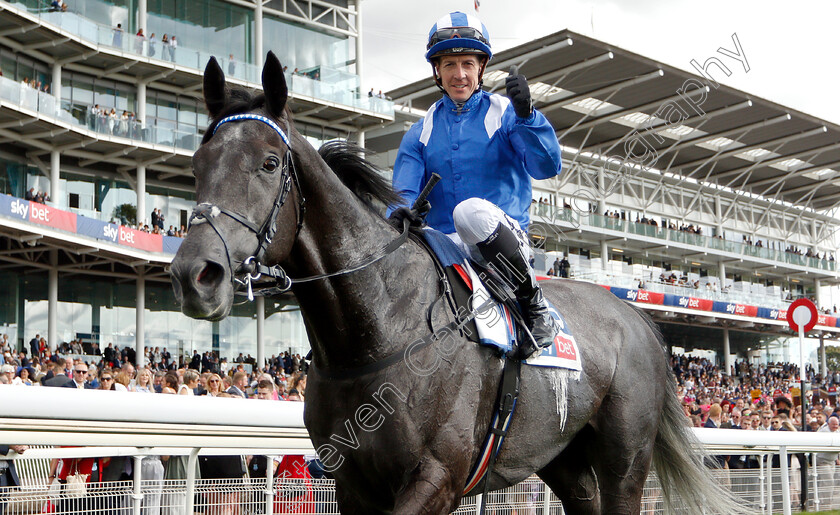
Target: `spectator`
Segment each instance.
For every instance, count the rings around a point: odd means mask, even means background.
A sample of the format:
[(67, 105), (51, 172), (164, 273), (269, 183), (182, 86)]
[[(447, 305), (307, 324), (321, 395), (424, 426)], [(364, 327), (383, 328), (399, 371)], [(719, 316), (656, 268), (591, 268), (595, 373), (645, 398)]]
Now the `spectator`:
[(183, 384), (181, 384), (178, 390), (178, 395), (195, 395), (195, 390), (199, 384), (199, 378), (200, 374), (192, 368), (184, 371), (183, 380)]
[(119, 48), (122, 48), (122, 36), (123, 32), (122, 27), (119, 22), (114, 30), (113, 28), (113, 35), (112, 46)]
[(248, 398), (247, 391), (247, 373), (240, 371), (234, 374), (233, 379), (231, 386), (227, 389), (227, 393), (244, 398)]
[(170, 372), (165, 375), (163, 379), (163, 384), (162, 388), (161, 393), (170, 394), (175, 394), (179, 391), (180, 381), (178, 375), (174, 372)]
[(231, 76), (235, 75), (235, 73), (236, 63), (234, 59), (234, 55), (231, 53), (229, 55), (228, 70), (228, 74)]
[[(5, 513), (9, 495), (9, 489), (22, 486), (13, 460), (0, 458), (0, 515)], [(0, 456), (6, 457), (11, 450), (18, 454), (23, 454), (29, 447), (25, 445), (0, 445)]]
[(274, 385), (271, 381), (263, 379), (258, 383), (257, 387), (256, 398), (263, 400), (272, 400), (274, 391)]
[(178, 45), (175, 34), (174, 36), (173, 34), (170, 39), (170, 44), (169, 48), (170, 56), (170, 60), (175, 63), (176, 57), (176, 50)]
[(137, 379), (137, 383), (134, 389), (135, 392), (146, 393), (153, 393), (153, 379), (151, 371), (148, 369), (144, 369), (139, 372)]
[(73, 379), (67, 382), (63, 386), (67, 388), (86, 389), (95, 389), (87, 380), (88, 372), (88, 366), (80, 360), (73, 368)]
[(53, 377), (42, 382), (43, 386), (58, 387), (63, 387), (72, 380), (66, 375), (65, 370), (66, 360), (60, 357), (55, 360), (56, 368)]
[(151, 33), (148, 39), (149, 57), (154, 57), (156, 54), (156, 37), (155, 33)]
[(135, 53), (140, 54), (144, 54), (143, 49), (146, 39), (143, 28), (140, 28), (136, 34), (135, 39)]

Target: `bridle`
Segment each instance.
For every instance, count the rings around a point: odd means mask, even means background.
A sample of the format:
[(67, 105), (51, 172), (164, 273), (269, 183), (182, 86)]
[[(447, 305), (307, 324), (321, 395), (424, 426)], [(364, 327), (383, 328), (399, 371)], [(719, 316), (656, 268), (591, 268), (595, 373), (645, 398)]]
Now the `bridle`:
[[(280, 187), (267, 217), (259, 227), (247, 217), (229, 209), (209, 203), (203, 203), (196, 205), (188, 221), (188, 228), (203, 223), (209, 223), (223, 243), (231, 273), (231, 282), (246, 287), (248, 300), (253, 302), (255, 294), (253, 283), (264, 276), (269, 277), (274, 285), (256, 289), (256, 294), (262, 296), (282, 294), (290, 290), (293, 284), (303, 283), (348, 274), (362, 269), (380, 260), (400, 247), (408, 239), (408, 221), (405, 219), (402, 234), (361, 263), (336, 272), (296, 279), (290, 278), (280, 265), (268, 266), (262, 264), (266, 251), (277, 231), (277, 216), (287, 199), (293, 183), (298, 193), (296, 239), (302, 228), (306, 205), (294, 163), (290, 139), (279, 125), (268, 117), (253, 113), (243, 113), (226, 117), (217, 122), (212, 132), (211, 138), (224, 123), (246, 120), (258, 121), (267, 125), (277, 132), (287, 148), (282, 163)], [(244, 226), (256, 235), (258, 242), (256, 250), (243, 261), (233, 260), (225, 236), (218, 226), (216, 219), (221, 213)], [(234, 262), (238, 263), (237, 267), (232, 266)]]

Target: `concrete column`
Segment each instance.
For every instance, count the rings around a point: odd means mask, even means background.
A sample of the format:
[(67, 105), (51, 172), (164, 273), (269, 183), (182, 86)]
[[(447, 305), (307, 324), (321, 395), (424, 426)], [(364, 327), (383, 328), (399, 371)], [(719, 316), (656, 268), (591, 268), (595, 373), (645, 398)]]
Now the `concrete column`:
[(724, 375), (729, 376), (732, 364), (731, 357), (729, 332), (729, 328), (723, 327), (723, 343), (724, 365)]
[(58, 250), (51, 250), (49, 258), (51, 267), (48, 272), (48, 322), (47, 341), (50, 349), (54, 351), (58, 348), (57, 306), (58, 302)]
[[(356, 73), (359, 77), (359, 83), (361, 88), (363, 72), (363, 40), (362, 33), (363, 35), (362, 26), (362, 0), (356, 0), (356, 20), (355, 27), (357, 35), (355, 42), (355, 51), (356, 57), (355, 69)], [(360, 94), (364, 93), (360, 90)]]
[(358, 131), (357, 134), (357, 141), (359, 146), (363, 148), (365, 147), (365, 131)]
[(146, 98), (146, 83), (141, 82), (137, 84), (137, 101), (136, 108), (137, 115), (136, 119), (140, 124), (141, 128), (146, 128), (146, 109), (147, 105)]
[(55, 206), (61, 208), (66, 207), (67, 203), (64, 198), (60, 185), (60, 153), (54, 149), (50, 154), (51, 161), (50, 172), (50, 199)]
[(719, 196), (715, 196), (715, 210), (716, 228), (717, 232), (716, 236), (723, 236), (723, 227), (722, 212), (722, 208)]
[(258, 70), (262, 69), (264, 61), (263, 50), (263, 0), (255, 0), (256, 4), (255, 9), (254, 29), (255, 41), (255, 57), (254, 62)]
[(257, 368), (262, 369), (265, 365), (265, 329), (265, 299), (262, 295), (255, 298), (255, 303), (257, 327)]
[(147, 216), (146, 209), (145, 195), (146, 189), (146, 167), (141, 165), (137, 167), (137, 179), (136, 183), (137, 203), (137, 218), (138, 228), (148, 219), (144, 218)]
[[(138, 29), (141, 28), (143, 29), (145, 33), (147, 32), (147, 0), (137, 0), (137, 19)], [(146, 37), (148, 38), (150, 34), (146, 34)]]
[(820, 332), (819, 337), (820, 370), (820, 374), (824, 381), (827, 376), (827, 362), (825, 346), (824, 337), (824, 333)]
[(58, 112), (60, 109), (60, 105), (62, 90), (61, 84), (62, 70), (62, 66), (58, 63), (54, 63), (52, 69), (52, 81), (51, 88), (52, 94), (56, 100), (56, 111)]
[(602, 270), (607, 270), (608, 266), (607, 267), (608, 259), (608, 244), (606, 240), (602, 240), (601, 243)]
[(720, 285), (721, 291), (726, 285), (726, 266), (724, 262), (720, 260), (719, 265), (719, 271)]
[(135, 332), (136, 336), (135, 348), (136, 354), (136, 361), (135, 365), (138, 370), (142, 369), (145, 365), (145, 358), (143, 352), (145, 344), (145, 281), (144, 272), (140, 271), (136, 281), (136, 328)]

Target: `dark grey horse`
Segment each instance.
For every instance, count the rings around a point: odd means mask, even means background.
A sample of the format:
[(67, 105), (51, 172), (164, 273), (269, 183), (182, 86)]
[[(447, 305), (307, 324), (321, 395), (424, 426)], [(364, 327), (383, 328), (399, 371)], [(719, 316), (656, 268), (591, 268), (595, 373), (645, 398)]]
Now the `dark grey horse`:
[[(467, 478), (488, 430), (503, 365), (498, 355), (451, 332), (423, 349), (410, 347), (429, 333), (429, 327), (444, 328), (451, 318), (440, 302), (428, 321), (428, 310), (441, 293), (432, 259), (413, 239), (389, 255), (354, 272), (292, 285), (307, 327), (314, 356), (305, 397), (305, 423), (323, 461), (335, 476), (338, 504), (343, 514), (446, 514), (458, 508)], [(351, 270), (367, 262), (398, 235), (370, 202), (392, 203), (397, 197), (381, 177), (345, 145), (328, 145), (317, 153), (294, 128), (286, 107), (287, 88), (279, 60), (270, 52), (262, 74), (264, 96), (227, 88), (219, 64), (212, 58), (204, 73), (204, 97), (213, 121), (193, 160), (198, 204), (193, 224), (171, 267), (174, 287), (185, 315), (217, 321), (229, 314), (236, 289), (254, 266), (247, 258), (255, 255), (267, 266), (280, 265), (294, 278)], [(518, 406), (489, 483), (492, 490), (501, 489), (537, 473), (562, 500), (567, 513), (639, 513), (644, 482), (653, 462), (668, 497), (678, 494), (693, 512), (733, 512), (728, 496), (716, 486), (691, 445), (695, 443), (675, 395), (675, 386), (656, 327), (644, 316), (597, 285), (564, 280), (544, 283), (545, 294), (561, 309), (581, 348), (583, 371), (577, 376), (560, 370), (523, 366)], [(276, 231), (268, 240), (257, 233), (276, 221)], [(235, 113), (248, 113), (266, 118), (229, 119)]]

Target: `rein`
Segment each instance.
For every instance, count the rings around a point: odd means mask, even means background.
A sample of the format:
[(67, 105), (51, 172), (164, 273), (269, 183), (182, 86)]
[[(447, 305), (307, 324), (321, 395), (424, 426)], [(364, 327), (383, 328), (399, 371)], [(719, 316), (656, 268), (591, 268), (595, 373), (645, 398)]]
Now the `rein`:
[[(305, 211), (305, 200), (295, 168), (290, 139), (279, 125), (270, 118), (252, 113), (244, 113), (229, 116), (216, 123), (212, 136), (225, 123), (246, 120), (259, 121), (271, 127), (288, 147), (283, 159), (281, 182), (280, 188), (268, 216), (259, 227), (245, 216), (228, 209), (208, 203), (198, 204), (193, 210), (188, 223), (188, 228), (203, 223), (209, 223), (223, 243), (231, 272), (231, 281), (246, 286), (248, 301), (253, 301), (255, 296), (279, 295), (290, 290), (294, 284), (310, 282), (348, 274), (361, 270), (380, 260), (395, 251), (407, 241), (409, 230), (408, 220), (404, 220), (402, 233), (395, 239), (361, 263), (335, 272), (316, 275), (297, 279), (290, 277), (280, 265), (268, 266), (262, 264), (267, 249), (277, 231), (276, 219), (280, 209), (285, 203), (294, 183), (298, 196), (297, 222), (295, 238), (302, 228)], [(257, 249), (247, 258), (234, 269), (226, 238), (214, 220), (221, 214), (224, 214), (245, 227), (256, 235), (258, 242)], [(252, 284), (264, 276), (270, 277), (275, 285), (255, 289)]]

